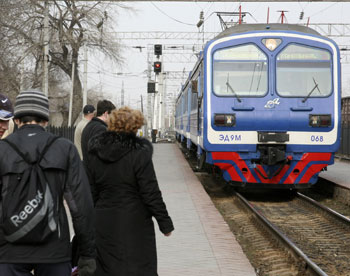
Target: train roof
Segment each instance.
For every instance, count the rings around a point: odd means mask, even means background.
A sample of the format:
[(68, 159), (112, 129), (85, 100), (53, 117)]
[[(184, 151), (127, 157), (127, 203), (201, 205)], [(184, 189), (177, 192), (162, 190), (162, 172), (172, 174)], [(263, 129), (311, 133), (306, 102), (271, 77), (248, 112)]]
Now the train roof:
[(315, 35), (322, 36), (322, 35), (313, 29), (310, 28), (302, 25), (290, 24), (285, 24), (273, 23), (271, 24), (239, 24), (231, 27), (225, 30), (216, 36), (215, 39), (216, 39), (228, 36), (232, 34), (242, 33), (254, 31), (292, 31), (306, 33)]

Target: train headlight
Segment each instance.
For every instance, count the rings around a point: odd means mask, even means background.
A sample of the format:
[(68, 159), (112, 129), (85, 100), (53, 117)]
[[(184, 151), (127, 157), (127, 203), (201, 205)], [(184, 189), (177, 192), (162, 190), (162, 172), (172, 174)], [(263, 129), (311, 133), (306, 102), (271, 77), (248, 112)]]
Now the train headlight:
[(235, 126), (236, 122), (235, 114), (215, 114), (214, 117), (214, 123), (216, 126), (220, 126), (229, 127)]
[(310, 114), (309, 117), (309, 125), (312, 127), (327, 127), (331, 126), (332, 122), (331, 115), (329, 114), (319, 114), (321, 115)]
[(274, 39), (271, 38), (267, 39), (263, 39), (262, 41), (263, 43), (266, 47), (268, 49), (271, 51), (273, 51), (281, 44), (282, 40), (280, 39)]

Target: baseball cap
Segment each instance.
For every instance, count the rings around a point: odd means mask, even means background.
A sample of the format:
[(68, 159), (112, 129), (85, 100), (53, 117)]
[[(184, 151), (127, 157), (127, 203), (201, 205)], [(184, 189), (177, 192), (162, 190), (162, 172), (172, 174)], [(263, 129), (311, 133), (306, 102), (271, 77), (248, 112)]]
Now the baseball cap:
[(83, 109), (83, 113), (85, 114), (89, 114), (94, 112), (95, 110), (94, 106), (90, 105), (85, 105)]
[(0, 120), (11, 120), (9, 119), (13, 118), (13, 107), (11, 102), (9, 98), (6, 96), (2, 94), (0, 94)]

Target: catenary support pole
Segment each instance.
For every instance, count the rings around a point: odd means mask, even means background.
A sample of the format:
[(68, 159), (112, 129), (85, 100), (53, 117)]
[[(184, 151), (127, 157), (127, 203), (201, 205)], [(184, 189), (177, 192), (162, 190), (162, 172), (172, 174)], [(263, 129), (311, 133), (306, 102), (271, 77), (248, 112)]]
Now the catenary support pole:
[(72, 82), (70, 95), (69, 108), (69, 113), (68, 124), (69, 128), (71, 126), (72, 116), (72, 112), (73, 98), (74, 86), (75, 70), (75, 61), (73, 58), (72, 65), (72, 71), (71, 80)]
[(45, 3), (44, 26), (43, 30), (44, 32), (43, 37), (44, 49), (43, 68), (43, 91), (46, 96), (48, 96), (48, 68), (49, 48), (49, 21), (49, 9), (48, 0), (46, 0)]
[(87, 103), (87, 75), (88, 61), (87, 50), (87, 46), (85, 42), (84, 47), (84, 72), (83, 95), (83, 108)]

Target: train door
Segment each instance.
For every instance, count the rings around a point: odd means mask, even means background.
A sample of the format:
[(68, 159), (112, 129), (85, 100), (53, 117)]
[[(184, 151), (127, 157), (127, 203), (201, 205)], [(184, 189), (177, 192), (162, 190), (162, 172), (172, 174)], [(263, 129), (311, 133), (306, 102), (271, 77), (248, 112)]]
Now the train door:
[(203, 62), (200, 66), (200, 69), (198, 78), (199, 80), (197, 89), (198, 93), (198, 97), (197, 102), (198, 100), (197, 115), (197, 124), (198, 136), (200, 136), (202, 135), (203, 125), (202, 126), (203, 120), (203, 104), (204, 86), (203, 67)]
[(180, 125), (181, 141), (183, 141), (184, 133), (184, 109), (185, 111), (184, 104), (185, 104), (184, 101), (184, 95), (182, 91), (181, 95), (180, 104), (180, 117), (179, 115), (180, 121)]

